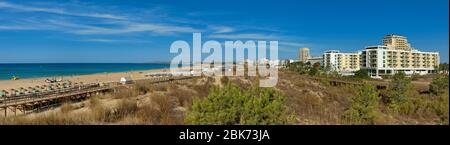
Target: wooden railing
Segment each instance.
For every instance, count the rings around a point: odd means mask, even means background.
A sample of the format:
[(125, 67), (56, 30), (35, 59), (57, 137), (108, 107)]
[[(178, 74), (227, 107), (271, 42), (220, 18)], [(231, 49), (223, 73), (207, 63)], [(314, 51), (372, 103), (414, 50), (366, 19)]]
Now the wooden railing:
[(35, 102), (49, 100), (60, 98), (63, 98), (77, 95), (89, 93), (102, 91), (106, 90), (111, 89), (114, 87), (112, 86), (102, 86), (104, 87), (86, 88), (72, 89), (69, 91), (61, 92), (57, 92), (49, 94), (41, 95), (34, 95), (30, 96), (30, 95), (18, 97), (8, 98), (3, 99), (0, 104), (0, 108), (17, 105), (20, 105)]
[[(96, 83), (73, 87), (71, 88), (52, 91), (35, 93), (29, 94), (20, 95), (12, 97), (4, 97), (0, 98), (0, 108), (4, 108), (10, 106), (21, 105), (35, 102), (55, 99), (60, 98), (69, 97), (82, 94), (97, 92), (116, 88), (125, 86), (127, 85), (121, 85), (117, 82), (109, 82), (104, 84), (103, 82), (104, 86), (99, 86), (101, 85)], [(192, 77), (161, 77), (159, 78), (149, 78), (134, 80), (133, 84), (128, 85), (132, 85), (137, 82), (142, 82), (146, 81), (150, 83), (155, 84), (169, 82), (184, 80), (194, 78)]]

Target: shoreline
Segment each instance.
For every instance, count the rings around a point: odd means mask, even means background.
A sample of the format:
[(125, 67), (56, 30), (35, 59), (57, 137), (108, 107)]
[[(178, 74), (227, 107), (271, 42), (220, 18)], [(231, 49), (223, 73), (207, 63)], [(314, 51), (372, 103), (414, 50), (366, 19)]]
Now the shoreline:
[(57, 78), (62, 77), (64, 81), (65, 80), (68, 80), (72, 82), (94, 83), (107, 82), (119, 82), (120, 78), (123, 77), (129, 77), (133, 79), (133, 80), (146, 78), (144, 75), (148, 73), (163, 72), (169, 72), (171, 68), (156, 68), (158, 69), (138, 70), (134, 71), (110, 72), (97, 73), (80, 75), (62, 76), (37, 77), (35, 78), (28, 78), (16, 80), (0, 80), (0, 90), (4, 90), (8, 91), (10, 89), (17, 89), (21, 87), (25, 88), (30, 87), (40, 86), (43, 85), (47, 85), (49, 84), (45, 82), (45, 79), (56, 77)]
[[(100, 74), (107, 73), (113, 73), (131, 71), (144, 71), (152, 69), (163, 69), (170, 68), (170, 64), (162, 63), (0, 63), (0, 81), (11, 80), (13, 76), (19, 77), (21, 79), (51, 78), (68, 77), (84, 75)], [(66, 69), (66, 65), (69, 65), (69, 71), (65, 71)], [(34, 71), (38, 73), (30, 73), (26, 71), (34, 72)]]

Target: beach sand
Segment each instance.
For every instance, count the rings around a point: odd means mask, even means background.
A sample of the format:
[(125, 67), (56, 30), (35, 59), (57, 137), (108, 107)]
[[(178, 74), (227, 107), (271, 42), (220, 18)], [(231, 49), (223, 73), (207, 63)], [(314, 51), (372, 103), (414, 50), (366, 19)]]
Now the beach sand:
[[(119, 81), (121, 77), (129, 77), (133, 79), (133, 80), (142, 79), (146, 79), (145, 74), (149, 73), (160, 72), (168, 72), (171, 70), (167, 69), (155, 69), (155, 70), (133, 71), (128, 72), (106, 73), (102, 73), (86, 75), (72, 76), (65, 76), (64, 75), (63, 80), (68, 80), (72, 82), (94, 83), (109, 82), (119, 82)], [(34, 78), (15, 80), (0, 80), (0, 90), (19, 89), (17, 88), (23, 87), (23, 88), (39, 86), (43, 85), (47, 85), (49, 84), (45, 82), (45, 79), (50, 78), (50, 79), (53, 77), (46, 77), (42, 78)], [(57, 80), (60, 77), (56, 77)]]

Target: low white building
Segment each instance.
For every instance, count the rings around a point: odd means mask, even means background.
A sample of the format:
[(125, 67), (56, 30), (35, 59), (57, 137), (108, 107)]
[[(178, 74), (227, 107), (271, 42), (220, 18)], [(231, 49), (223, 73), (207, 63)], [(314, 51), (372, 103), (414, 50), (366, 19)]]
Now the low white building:
[(123, 77), (120, 79), (120, 83), (124, 85), (126, 84), (130, 84), (134, 81), (129, 77)]
[(323, 57), (311, 57), (307, 59), (307, 62), (310, 62), (311, 66), (312, 65), (316, 63), (320, 63), (319, 64), (323, 65), (323, 59), (324, 61)]

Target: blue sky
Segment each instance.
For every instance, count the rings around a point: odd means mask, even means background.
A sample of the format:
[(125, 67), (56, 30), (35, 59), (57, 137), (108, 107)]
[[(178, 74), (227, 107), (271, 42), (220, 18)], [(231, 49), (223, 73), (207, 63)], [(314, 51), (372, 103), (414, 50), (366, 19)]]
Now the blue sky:
[(210, 40), (224, 41), (229, 40), (279, 40), (279, 57), (283, 59), (290, 58), (296, 59), (299, 47), (310, 47), (313, 55), (318, 55), (329, 49), (336, 49), (346, 52), (353, 52), (362, 49), (366, 46), (380, 44), (384, 35), (393, 33), (407, 36), (414, 47), (422, 51), (437, 51), (441, 53), (441, 61), (448, 62), (449, 44), (449, 0), (294, 0), (290, 1), (278, 0), (241, 1), (235, 0), (220, 1), (202, 0), (172, 0), (134, 0), (130, 1), (118, 0), (74, 0), (70, 1), (42, 0), (29, 1), (15, 0), (0, 0), (0, 63), (83, 62), (169, 62), (174, 55), (169, 53), (170, 44), (177, 40), (192, 40), (192, 32), (201, 32), (203, 41)]

